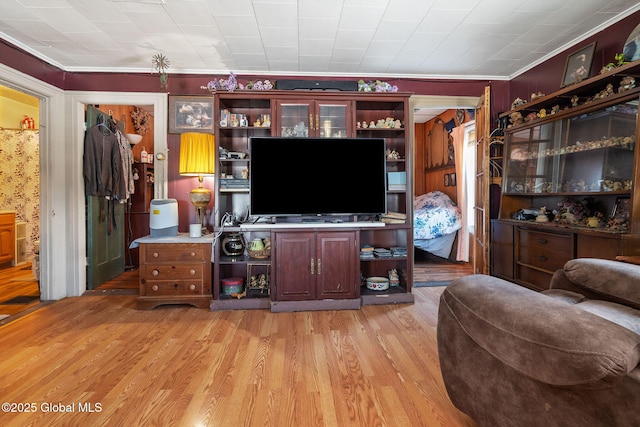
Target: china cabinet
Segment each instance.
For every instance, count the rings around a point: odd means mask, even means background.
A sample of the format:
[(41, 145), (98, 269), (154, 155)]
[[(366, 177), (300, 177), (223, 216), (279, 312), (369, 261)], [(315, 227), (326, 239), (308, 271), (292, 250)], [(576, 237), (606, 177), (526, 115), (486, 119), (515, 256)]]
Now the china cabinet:
[[(222, 236), (215, 241), (211, 309), (270, 308), (274, 311), (305, 302), (327, 308), (351, 308), (364, 304), (406, 302), (414, 301), (411, 293), (413, 260), (411, 256), (402, 256), (389, 260), (360, 260), (360, 245), (412, 248), (412, 185), (411, 132), (412, 126), (409, 122), (408, 93), (375, 93), (297, 90), (215, 92), (214, 97), (215, 135), (218, 169), (215, 185), (214, 232), (223, 236), (230, 233), (240, 233), (245, 243), (257, 238), (270, 238), (273, 245), (270, 257), (261, 259), (252, 258), (246, 250), (240, 256), (228, 257), (221, 248)], [(388, 155), (386, 161), (386, 171), (406, 173), (406, 187), (387, 191), (387, 210), (406, 215), (406, 220), (393, 224), (382, 224), (378, 218), (352, 216), (343, 223), (312, 224), (308, 225), (266, 222), (250, 217), (249, 174), (251, 163), (249, 144), (252, 136), (384, 138)], [(239, 298), (224, 294), (222, 281), (229, 278), (241, 278), (246, 285), (259, 273), (269, 277), (269, 292), (251, 288)], [(385, 291), (369, 291), (360, 287), (361, 277), (375, 274), (386, 276), (391, 269), (396, 269), (401, 277), (401, 285)], [(289, 188), (292, 183), (286, 183), (272, 191), (296, 193)], [(243, 119), (236, 122), (224, 119), (233, 116)], [(287, 164), (274, 164), (274, 168), (288, 168)], [(340, 173), (333, 170), (327, 164), (327, 173)]]
[[(622, 87), (622, 80), (629, 71), (640, 70), (638, 64), (624, 67), (621, 73), (609, 72), (519, 107), (504, 115), (516, 120), (505, 132), (503, 183), (499, 219), (492, 221), (492, 274), (512, 280), (535, 289), (547, 289), (552, 274), (571, 258), (592, 257), (612, 259), (620, 255), (636, 255), (640, 253), (640, 197), (638, 193), (639, 155), (636, 147), (639, 89)], [(526, 118), (521, 124), (518, 115)]]

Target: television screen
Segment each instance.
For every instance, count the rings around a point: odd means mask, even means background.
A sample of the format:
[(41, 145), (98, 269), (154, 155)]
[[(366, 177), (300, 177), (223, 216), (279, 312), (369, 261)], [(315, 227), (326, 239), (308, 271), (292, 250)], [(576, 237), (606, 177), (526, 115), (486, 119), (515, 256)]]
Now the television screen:
[(284, 216), (363, 215), (386, 213), (386, 147), (384, 138), (303, 138), (251, 137), (250, 142), (250, 215), (255, 216)]

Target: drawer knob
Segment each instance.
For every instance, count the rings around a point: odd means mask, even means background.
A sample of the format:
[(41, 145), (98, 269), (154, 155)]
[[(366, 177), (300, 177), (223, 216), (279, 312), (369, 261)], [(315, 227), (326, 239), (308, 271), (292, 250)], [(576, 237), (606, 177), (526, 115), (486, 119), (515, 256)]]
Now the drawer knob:
[(153, 285), (151, 289), (154, 291), (158, 291), (159, 288), (158, 285)]
[(152, 271), (152, 275), (154, 276), (158, 276), (159, 274), (159, 270), (155, 269), (153, 270)]
[(196, 270), (192, 269), (191, 269), (189, 273), (190, 273), (190, 275), (194, 276), (196, 274)]
[(541, 261), (546, 261), (548, 258), (545, 256), (540, 256), (537, 258)]
[(545, 239), (543, 238), (539, 238), (541, 239), (538, 239), (538, 242), (542, 244), (545, 244), (549, 242)]
[(174, 283), (173, 286), (173, 287), (177, 289), (179, 286), (179, 284), (178, 283)]
[(196, 253), (195, 252), (191, 252), (190, 255), (191, 257), (195, 257), (196, 255)]
[(196, 289), (196, 285), (192, 284), (189, 286), (189, 288), (192, 292), (193, 291)]
[(159, 257), (159, 253), (155, 252), (151, 255), (155, 258), (158, 258)]

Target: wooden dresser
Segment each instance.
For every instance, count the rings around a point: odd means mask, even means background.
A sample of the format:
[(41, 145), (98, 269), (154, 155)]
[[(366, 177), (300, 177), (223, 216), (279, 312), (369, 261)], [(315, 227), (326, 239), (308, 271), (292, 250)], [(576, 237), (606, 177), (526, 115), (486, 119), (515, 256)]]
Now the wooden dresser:
[(202, 308), (209, 308), (212, 299), (211, 282), (211, 255), (213, 236), (205, 236), (198, 238), (189, 237), (187, 233), (174, 237), (161, 237), (157, 238), (145, 237), (135, 241), (140, 245), (139, 296), (137, 302), (137, 309), (151, 309), (164, 304), (187, 304)]

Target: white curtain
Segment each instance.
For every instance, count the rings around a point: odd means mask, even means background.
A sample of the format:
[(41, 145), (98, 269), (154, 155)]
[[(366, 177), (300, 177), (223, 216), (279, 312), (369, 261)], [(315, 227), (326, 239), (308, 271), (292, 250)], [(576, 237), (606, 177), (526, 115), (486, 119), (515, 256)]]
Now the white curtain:
[(463, 159), (464, 159), (465, 135), (465, 126), (462, 124), (453, 129), (451, 133), (453, 140), (455, 160), (456, 186), (457, 204), (462, 213), (462, 225), (458, 233), (458, 239), (456, 261), (469, 262), (469, 236), (467, 208), (468, 204), (466, 186), (467, 188), (467, 180)]

